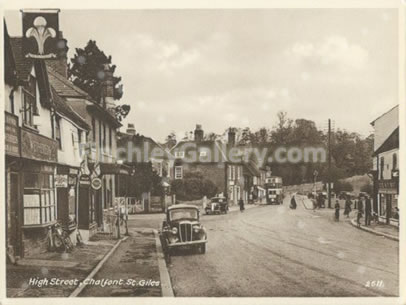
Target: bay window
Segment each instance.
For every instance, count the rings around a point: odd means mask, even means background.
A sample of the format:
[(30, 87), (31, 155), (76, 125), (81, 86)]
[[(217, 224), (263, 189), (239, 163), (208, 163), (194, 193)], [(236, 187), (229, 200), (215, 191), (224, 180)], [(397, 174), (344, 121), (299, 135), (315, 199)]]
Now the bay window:
[(53, 174), (45, 173), (30, 173), (28, 172), (24, 174), (24, 225), (41, 225), (53, 222), (56, 218), (55, 200), (54, 183), (54, 178)]

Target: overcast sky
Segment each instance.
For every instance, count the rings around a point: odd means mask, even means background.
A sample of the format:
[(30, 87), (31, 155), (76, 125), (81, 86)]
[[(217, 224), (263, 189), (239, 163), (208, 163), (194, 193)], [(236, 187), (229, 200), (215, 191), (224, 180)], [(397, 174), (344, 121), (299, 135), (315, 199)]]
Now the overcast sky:
[[(193, 129), (196, 124), (202, 124), (204, 131), (222, 133), (228, 126), (258, 128), (263, 126), (272, 127), (276, 122), (276, 112), (285, 110), (291, 118), (302, 118), (314, 120), (320, 128), (325, 127), (328, 117), (335, 121), (335, 127), (358, 132), (365, 136), (369, 135), (372, 129), (369, 123), (378, 116), (397, 104), (398, 53), (397, 9), (270, 9), (265, 10), (141, 10), (91, 11), (63, 10), (60, 14), (60, 27), (68, 41), (71, 56), (75, 47), (84, 47), (88, 39), (95, 39), (100, 48), (112, 56), (118, 76), (122, 76), (124, 95), (120, 103), (129, 103), (133, 109), (124, 123), (133, 122), (138, 132), (161, 141), (172, 131), (182, 134)], [(11, 35), (21, 35), (21, 18), (18, 12), (8, 12), (5, 17)]]

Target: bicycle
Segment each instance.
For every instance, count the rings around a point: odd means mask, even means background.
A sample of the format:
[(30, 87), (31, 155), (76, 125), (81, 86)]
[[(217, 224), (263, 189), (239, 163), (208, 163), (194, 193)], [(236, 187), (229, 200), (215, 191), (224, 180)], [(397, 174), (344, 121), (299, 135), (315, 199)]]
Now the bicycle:
[(70, 252), (72, 251), (74, 247), (72, 242), (69, 236), (68, 230), (64, 228), (63, 228), (62, 224), (58, 221), (53, 226), (49, 226), (48, 229), (48, 250), (51, 251), (61, 251)]

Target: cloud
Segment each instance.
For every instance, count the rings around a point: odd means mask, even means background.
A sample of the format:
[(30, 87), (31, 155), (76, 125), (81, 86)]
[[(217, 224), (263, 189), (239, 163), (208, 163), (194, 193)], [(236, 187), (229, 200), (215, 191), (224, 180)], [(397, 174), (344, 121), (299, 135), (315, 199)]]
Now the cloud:
[(367, 65), (369, 57), (369, 52), (359, 45), (350, 43), (347, 38), (340, 36), (330, 36), (320, 43), (315, 43), (317, 44), (307, 42), (294, 44), (287, 53), (303, 61), (308, 61), (327, 66), (335, 66), (341, 69), (350, 70), (358, 69), (357, 70), (364, 68)]
[(200, 56), (198, 49), (189, 49), (183, 48), (179, 45), (173, 42), (156, 39), (149, 35), (143, 34), (137, 34), (134, 38), (130, 45), (138, 54), (143, 54), (152, 61), (149, 65), (150, 69), (157, 69), (161, 71), (168, 72), (190, 65), (196, 62)]

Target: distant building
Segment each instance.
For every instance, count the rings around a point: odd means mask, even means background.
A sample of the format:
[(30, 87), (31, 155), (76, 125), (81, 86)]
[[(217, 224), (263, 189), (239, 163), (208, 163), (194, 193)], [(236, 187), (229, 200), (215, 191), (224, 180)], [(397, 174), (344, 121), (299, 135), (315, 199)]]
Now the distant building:
[(239, 199), (248, 199), (244, 185), (243, 161), (242, 156), (239, 150), (235, 145), (235, 133), (229, 133), (228, 143), (223, 143), (218, 140), (204, 140), (204, 132), (201, 125), (196, 125), (193, 140), (183, 140), (178, 142), (170, 151), (174, 158), (173, 172), (171, 175), (175, 180), (182, 179), (189, 173), (201, 173), (204, 178), (210, 180), (217, 186), (219, 195), (223, 195), (228, 198), (230, 204), (237, 204)]
[(399, 106), (396, 106), (376, 119), (371, 124), (374, 129), (374, 143), (373, 164), (374, 186), (374, 210), (378, 215), (380, 221), (388, 224), (399, 225), (399, 206), (398, 202), (399, 192)]

